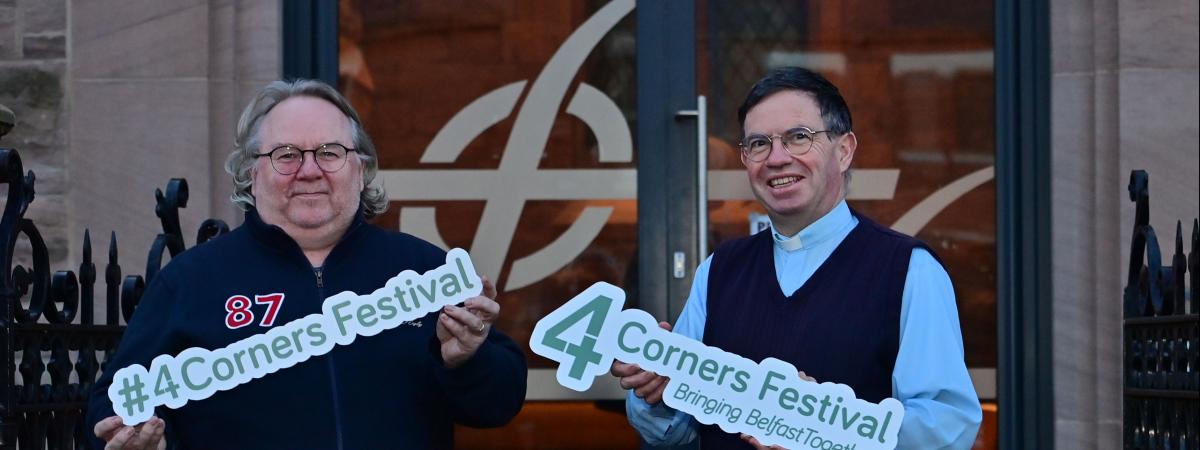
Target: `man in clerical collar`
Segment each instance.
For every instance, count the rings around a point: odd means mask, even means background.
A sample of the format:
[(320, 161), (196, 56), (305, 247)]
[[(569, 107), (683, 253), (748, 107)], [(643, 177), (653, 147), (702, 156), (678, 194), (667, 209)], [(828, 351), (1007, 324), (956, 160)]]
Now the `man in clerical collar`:
[[(941, 448), (969, 449), (973, 444), (983, 415), (967, 370), (953, 289), (949, 276), (932, 250), (922, 242), (884, 227), (848, 207), (845, 200), (850, 168), (858, 146), (848, 106), (835, 86), (820, 75), (802, 68), (788, 67), (774, 70), (753, 86), (738, 113), (744, 136), (738, 146), (752, 191), (771, 217), (771, 229), (723, 244), (697, 268), (690, 295), (673, 331), (755, 361), (772, 356), (797, 366), (803, 378), (849, 385), (860, 399), (875, 402), (891, 397), (903, 402), (905, 413), (896, 448), (930, 449)], [(689, 443), (699, 437), (703, 449), (765, 448), (751, 436), (727, 434), (715, 425), (706, 425), (661, 403), (667, 378), (618, 361), (610, 369), (628, 393), (627, 410), (631, 423), (652, 446)]]

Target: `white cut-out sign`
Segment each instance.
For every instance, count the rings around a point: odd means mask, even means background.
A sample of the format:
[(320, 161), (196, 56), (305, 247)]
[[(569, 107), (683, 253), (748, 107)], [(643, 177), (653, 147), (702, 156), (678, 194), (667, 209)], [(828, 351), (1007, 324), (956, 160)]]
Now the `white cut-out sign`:
[(902, 403), (890, 397), (877, 404), (858, 399), (849, 386), (829, 382), (817, 383), (800, 379), (796, 367), (772, 357), (759, 363), (662, 329), (651, 315), (639, 309), (621, 310), (625, 299), (624, 291), (610, 284), (601, 282), (593, 285), (539, 321), (533, 330), (530, 345), (534, 352), (559, 363), (557, 379), (560, 384), (577, 391), (589, 389), (595, 377), (606, 375), (614, 359), (639, 366), (670, 378), (662, 398), (668, 406), (692, 415), (703, 424), (716, 424), (728, 433), (747, 433), (765, 444), (793, 448), (885, 450), (894, 448), (904, 413)]
[(185, 349), (176, 356), (161, 355), (153, 359), (149, 371), (143, 365), (132, 365), (118, 370), (107, 392), (115, 411), (128, 426), (148, 421), (157, 405), (179, 408), (189, 401), (206, 399), (216, 392), (229, 389), (331, 351), (335, 345), (349, 345), (359, 336), (371, 336), (479, 295), (482, 291), (482, 283), (467, 252), (456, 247), (446, 254), (446, 264), (422, 274), (407, 270), (388, 280), (382, 287), (367, 295), (358, 295), (348, 290), (329, 297), (322, 303), (322, 313), (315, 313), (212, 351), (196, 347)]

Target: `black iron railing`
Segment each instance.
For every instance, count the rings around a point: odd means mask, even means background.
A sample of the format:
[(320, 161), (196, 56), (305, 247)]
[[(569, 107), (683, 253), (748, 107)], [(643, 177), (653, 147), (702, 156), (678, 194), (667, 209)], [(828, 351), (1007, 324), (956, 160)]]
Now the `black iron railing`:
[[(97, 324), (93, 310), (97, 277), (90, 234), (85, 230), (82, 248), (82, 261), (77, 271), (50, 271), (47, 248), (35, 224), (23, 216), (34, 198), (35, 177), (32, 171), (25, 173), (18, 153), (12, 149), (0, 148), (0, 185), (7, 185), (8, 192), (0, 227), (0, 298), (4, 311), (0, 318), (0, 351), (4, 362), (0, 373), (0, 449), (59, 449), (84, 448), (88, 431), (83, 426), (88, 394), (104, 365), (97, 360), (101, 354), (106, 359), (116, 347), (145, 287), (159, 270), (166, 252), (173, 258), (185, 250), (178, 210), (186, 206), (188, 194), (186, 180), (172, 178), (165, 191), (156, 190), (156, 215), (161, 219), (163, 231), (155, 238), (148, 256), (145, 276), (124, 275), (117, 261), (117, 242), (115, 234), (110, 235), (107, 262), (103, 271), (105, 321)], [(201, 225), (196, 241), (198, 245), (229, 230), (225, 222), (209, 219)], [(31, 267), (13, 266), (14, 254), (22, 234), (29, 244)]]
[(1174, 252), (1169, 265), (1164, 265), (1156, 233), (1149, 223), (1148, 174), (1138, 169), (1131, 174), (1129, 192), (1136, 209), (1129, 268), (1124, 298), (1124, 449), (1200, 449), (1200, 322), (1198, 293), (1200, 221), (1193, 220), (1189, 254), (1185, 256), (1182, 223), (1177, 223)]

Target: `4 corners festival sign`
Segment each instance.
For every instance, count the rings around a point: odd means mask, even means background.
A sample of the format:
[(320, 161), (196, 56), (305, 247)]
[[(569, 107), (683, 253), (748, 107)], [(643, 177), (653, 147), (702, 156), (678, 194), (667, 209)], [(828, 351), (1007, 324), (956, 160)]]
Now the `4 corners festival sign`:
[(667, 406), (689, 414), (702, 424), (715, 424), (729, 433), (743, 433), (756, 437), (761, 443), (789, 448), (854, 449), (893, 449), (904, 412), (901, 402), (890, 397), (876, 404), (858, 399), (849, 386), (830, 382), (820, 383), (803, 380), (794, 365), (769, 357), (759, 363), (662, 329), (648, 312), (636, 309), (621, 310), (625, 299), (624, 291), (610, 284), (601, 282), (593, 285), (539, 321), (533, 331), (530, 344), (534, 352), (559, 363), (556, 376), (559, 383), (578, 392), (590, 388), (595, 377), (605, 375), (614, 360), (637, 364), (642, 368), (671, 378), (662, 397)]

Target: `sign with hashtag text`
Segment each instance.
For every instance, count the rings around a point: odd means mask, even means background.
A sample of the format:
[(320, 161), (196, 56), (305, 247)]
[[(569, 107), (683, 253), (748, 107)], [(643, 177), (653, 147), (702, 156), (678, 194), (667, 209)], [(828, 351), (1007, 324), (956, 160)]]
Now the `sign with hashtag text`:
[(218, 391), (227, 390), (331, 351), (335, 345), (349, 345), (359, 336), (371, 336), (479, 295), (482, 291), (482, 283), (467, 252), (456, 247), (447, 253), (446, 264), (422, 274), (407, 270), (390, 279), (382, 287), (367, 295), (359, 295), (346, 291), (327, 298), (322, 305), (322, 313), (315, 313), (215, 350), (192, 347), (174, 355), (161, 355), (153, 359), (149, 369), (137, 364), (122, 368), (116, 372), (108, 393), (116, 412), (128, 426), (147, 421), (159, 404), (178, 409), (189, 401), (203, 400)]

